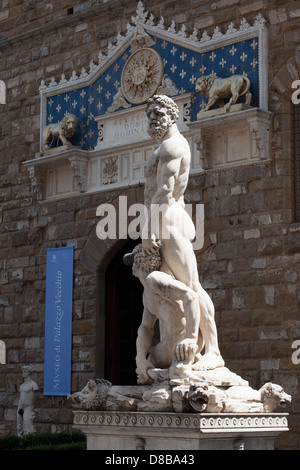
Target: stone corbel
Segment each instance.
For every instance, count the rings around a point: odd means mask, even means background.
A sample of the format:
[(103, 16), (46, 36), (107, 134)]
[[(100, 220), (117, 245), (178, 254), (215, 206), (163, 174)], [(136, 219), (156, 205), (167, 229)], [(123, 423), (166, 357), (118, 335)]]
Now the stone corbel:
[(257, 158), (261, 160), (270, 159), (269, 153), (268, 148), (269, 150), (269, 124), (270, 118), (268, 115), (267, 117), (256, 115), (256, 116), (247, 118), (250, 127), (250, 131), (252, 135), (252, 158)]
[(74, 189), (75, 191), (84, 192), (87, 190), (87, 157), (83, 156), (81, 156), (75, 155), (77, 156), (72, 156), (68, 158), (68, 159), (70, 163), (70, 168), (72, 176), (74, 180)]
[(200, 129), (199, 132), (199, 136), (195, 139), (196, 145), (196, 147), (199, 152), (199, 159), (203, 170), (207, 170), (212, 168), (210, 150), (210, 132), (206, 130)]
[[(204, 171), (216, 167), (220, 168), (229, 166), (268, 160), (270, 160), (269, 139), (269, 130), (272, 113), (258, 108), (248, 107), (245, 109), (236, 110), (232, 109), (226, 114), (218, 112), (219, 108), (212, 110), (212, 114), (195, 122), (188, 123), (189, 129), (195, 133), (196, 137), (194, 141), (199, 154), (200, 165)], [(244, 144), (239, 137), (239, 132), (243, 132), (244, 138)], [(234, 144), (236, 138), (239, 146), (238, 152)]]
[(39, 201), (43, 200), (43, 189), (45, 184), (46, 178), (46, 171), (33, 165), (27, 167), (31, 184), (31, 187), (33, 192), (36, 196), (37, 201)]

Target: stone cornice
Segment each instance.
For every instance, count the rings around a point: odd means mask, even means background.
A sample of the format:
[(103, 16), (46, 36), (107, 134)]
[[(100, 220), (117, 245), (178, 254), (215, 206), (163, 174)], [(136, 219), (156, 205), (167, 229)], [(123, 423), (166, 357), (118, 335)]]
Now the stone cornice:
[(142, 428), (149, 434), (150, 430), (167, 432), (168, 431), (174, 432), (179, 431), (184, 432), (216, 435), (220, 436), (222, 434), (225, 436), (239, 432), (245, 435), (261, 435), (264, 433), (274, 433), (275, 435), (288, 430), (288, 413), (221, 413), (217, 414), (207, 413), (194, 413), (153, 412), (93, 411), (87, 411), (77, 410), (73, 412), (73, 421), (74, 427), (86, 431), (88, 427), (99, 430), (102, 429), (106, 432), (110, 429), (125, 428), (129, 436), (131, 430), (136, 434), (141, 432)]
[(0, 40), (0, 50), (6, 49), (8, 47), (20, 43), (29, 38), (32, 38), (38, 35), (58, 29), (64, 26), (71, 26), (85, 20), (87, 20), (92, 17), (102, 15), (111, 10), (115, 7), (120, 5), (124, 7), (130, 4), (134, 4), (137, 2), (133, 0), (109, 0), (108, 2), (95, 5), (88, 9), (76, 12), (71, 15), (66, 15), (24, 32), (11, 37), (5, 37)]

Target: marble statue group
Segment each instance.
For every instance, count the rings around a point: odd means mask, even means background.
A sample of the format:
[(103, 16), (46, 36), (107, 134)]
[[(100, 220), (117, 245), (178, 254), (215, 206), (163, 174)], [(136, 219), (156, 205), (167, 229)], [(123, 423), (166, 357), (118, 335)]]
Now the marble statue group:
[[(135, 256), (134, 269), (144, 286), (144, 312), (141, 326), (138, 332), (137, 347), (137, 372), (140, 381), (147, 383), (152, 381), (150, 370), (156, 367), (163, 368), (171, 368), (170, 372), (175, 378), (185, 374), (193, 367), (199, 370), (213, 369), (224, 365), (218, 346), (216, 325), (214, 319), (214, 306), (209, 296), (199, 282), (196, 257), (191, 243), (195, 235), (194, 224), (184, 208), (184, 193), (188, 182), (190, 162), (190, 149), (186, 140), (179, 131), (176, 122), (178, 118), (178, 108), (172, 99), (162, 95), (157, 95), (148, 101), (146, 112), (149, 123), (149, 134), (160, 144), (148, 162), (144, 198), (148, 213), (152, 215), (153, 211), (149, 210), (151, 205), (163, 205), (167, 209), (163, 212), (160, 224), (151, 224), (150, 216), (147, 221), (148, 227), (147, 237), (142, 240), (141, 254)], [(147, 263), (147, 258), (155, 254), (162, 259), (160, 269), (149, 272), (146, 278), (143, 272)], [(155, 348), (151, 348), (153, 327), (156, 319), (159, 319), (160, 331), (160, 342)], [(137, 256), (142, 256), (144, 260), (137, 269)], [(203, 345), (206, 351), (202, 355)]]
[[(144, 200), (149, 216), (144, 227), (142, 243), (133, 250), (133, 274), (138, 277), (144, 288), (143, 295), (144, 310), (141, 324), (138, 330), (136, 344), (137, 351), (136, 360), (137, 386), (116, 386), (103, 379), (91, 379), (83, 389), (69, 396), (74, 408), (109, 410), (165, 411), (188, 412), (271, 412), (278, 406), (284, 406), (292, 400), (279, 385), (267, 383), (258, 391), (251, 388), (248, 382), (226, 368), (219, 349), (214, 307), (209, 295), (200, 284), (195, 253), (192, 246), (195, 230), (192, 219), (185, 210), (184, 195), (188, 182), (191, 154), (187, 140), (180, 132), (176, 123), (179, 113), (176, 103), (167, 95), (155, 95), (147, 101), (148, 134), (159, 144), (147, 164)], [(158, 320), (160, 337), (158, 344), (153, 345), (154, 325)], [(162, 213), (153, 223), (155, 212), (149, 208), (164, 206)]]

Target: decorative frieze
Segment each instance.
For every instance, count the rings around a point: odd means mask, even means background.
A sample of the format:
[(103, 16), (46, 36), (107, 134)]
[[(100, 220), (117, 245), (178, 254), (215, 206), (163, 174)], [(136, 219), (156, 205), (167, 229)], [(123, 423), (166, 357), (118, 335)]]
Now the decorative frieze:
[(267, 432), (273, 432), (277, 433), (288, 430), (288, 426), (287, 413), (223, 413), (214, 414), (208, 413), (204, 415), (188, 413), (131, 412), (79, 411), (73, 411), (73, 422), (75, 427), (82, 426), (86, 426), (95, 427), (100, 426), (109, 429), (126, 427), (128, 430), (132, 428), (136, 431), (141, 428), (153, 429), (158, 428), (168, 430), (189, 430), (190, 432), (211, 433), (221, 433), (228, 434), (234, 432), (241, 432), (249, 434)]
[[(121, 187), (144, 182), (144, 169), (147, 162), (155, 148), (155, 143), (148, 137), (146, 115), (142, 106), (95, 118), (99, 129), (97, 149), (89, 153), (73, 147), (60, 153), (54, 153), (23, 162), (30, 172), (33, 189), (39, 200), (71, 194), (103, 190), (112, 187)], [(246, 164), (255, 164), (270, 160), (269, 137), (269, 126), (271, 113), (255, 108), (250, 108), (236, 111), (236, 106), (240, 109), (240, 105), (234, 105), (229, 113), (217, 115), (193, 122), (189, 120), (188, 110), (191, 99), (191, 95), (184, 95), (176, 99), (180, 112), (179, 128), (188, 141), (191, 149), (192, 158), (190, 173), (195, 174), (214, 169), (223, 169)]]
[(260, 413), (235, 413), (203, 414), (159, 412), (152, 413), (148, 412), (99, 412), (73, 411), (73, 427), (84, 433), (87, 438), (87, 450), (98, 450), (102, 449), (109, 450), (119, 449), (134, 450), (171, 450), (178, 451), (183, 450), (188, 451), (211, 450), (274, 450), (274, 439), (282, 432), (289, 431), (286, 413), (274, 413), (270, 414)]

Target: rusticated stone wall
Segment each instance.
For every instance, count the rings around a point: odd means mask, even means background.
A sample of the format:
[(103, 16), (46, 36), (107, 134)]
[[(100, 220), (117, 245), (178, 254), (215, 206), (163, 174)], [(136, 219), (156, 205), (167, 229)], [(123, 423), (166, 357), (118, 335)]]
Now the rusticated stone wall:
[[(137, 1), (39, 1), (3, 0), (0, 15), (0, 79), (5, 81), (7, 89), (6, 105), (0, 105), (0, 335), (6, 346), (6, 365), (0, 365), (0, 431), (2, 435), (16, 432), (16, 409), (22, 364), (33, 364), (33, 379), (43, 388), (44, 321), (46, 248), (69, 244), (75, 245), (73, 320), (72, 392), (96, 374), (96, 357), (97, 266), (104, 255), (96, 250), (89, 238), (97, 222), (95, 214), (99, 204), (112, 201), (120, 194), (118, 190), (39, 203), (32, 192), (29, 175), (22, 162), (33, 158), (39, 150), (40, 118), (39, 86), (42, 79), (57, 77), (88, 66), (118, 33), (126, 30), (126, 25), (136, 11)], [(145, 0), (145, 8), (157, 17), (164, 17), (166, 23), (185, 24), (191, 32), (194, 27), (212, 32), (217, 25), (221, 27), (244, 17), (252, 21), (259, 11), (268, 21), (269, 49), (269, 110), (273, 112), (270, 130), (271, 162), (222, 170), (209, 170), (198, 176), (191, 177), (186, 194), (186, 202), (203, 202), (205, 206), (205, 247), (197, 255), (200, 279), (215, 303), (221, 351), (228, 367), (248, 380), (255, 389), (268, 381), (279, 383), (293, 396), (289, 419), (290, 431), (278, 439), (278, 449), (296, 449), (300, 447), (299, 410), (300, 365), (292, 363), (292, 342), (300, 337), (300, 224), (295, 223), (293, 191), (293, 151), (291, 83), (300, 77), (299, 33), (300, 29), (300, 9), (287, 0), (259, 0), (251, 2), (241, 0), (197, 1), (163, 1)], [(38, 393), (36, 426), (38, 431), (71, 430), (72, 414), (70, 407), (59, 398), (51, 399)], [(142, 203), (140, 190), (132, 188), (121, 194), (132, 198), (132, 191), (136, 191), (135, 198)]]

